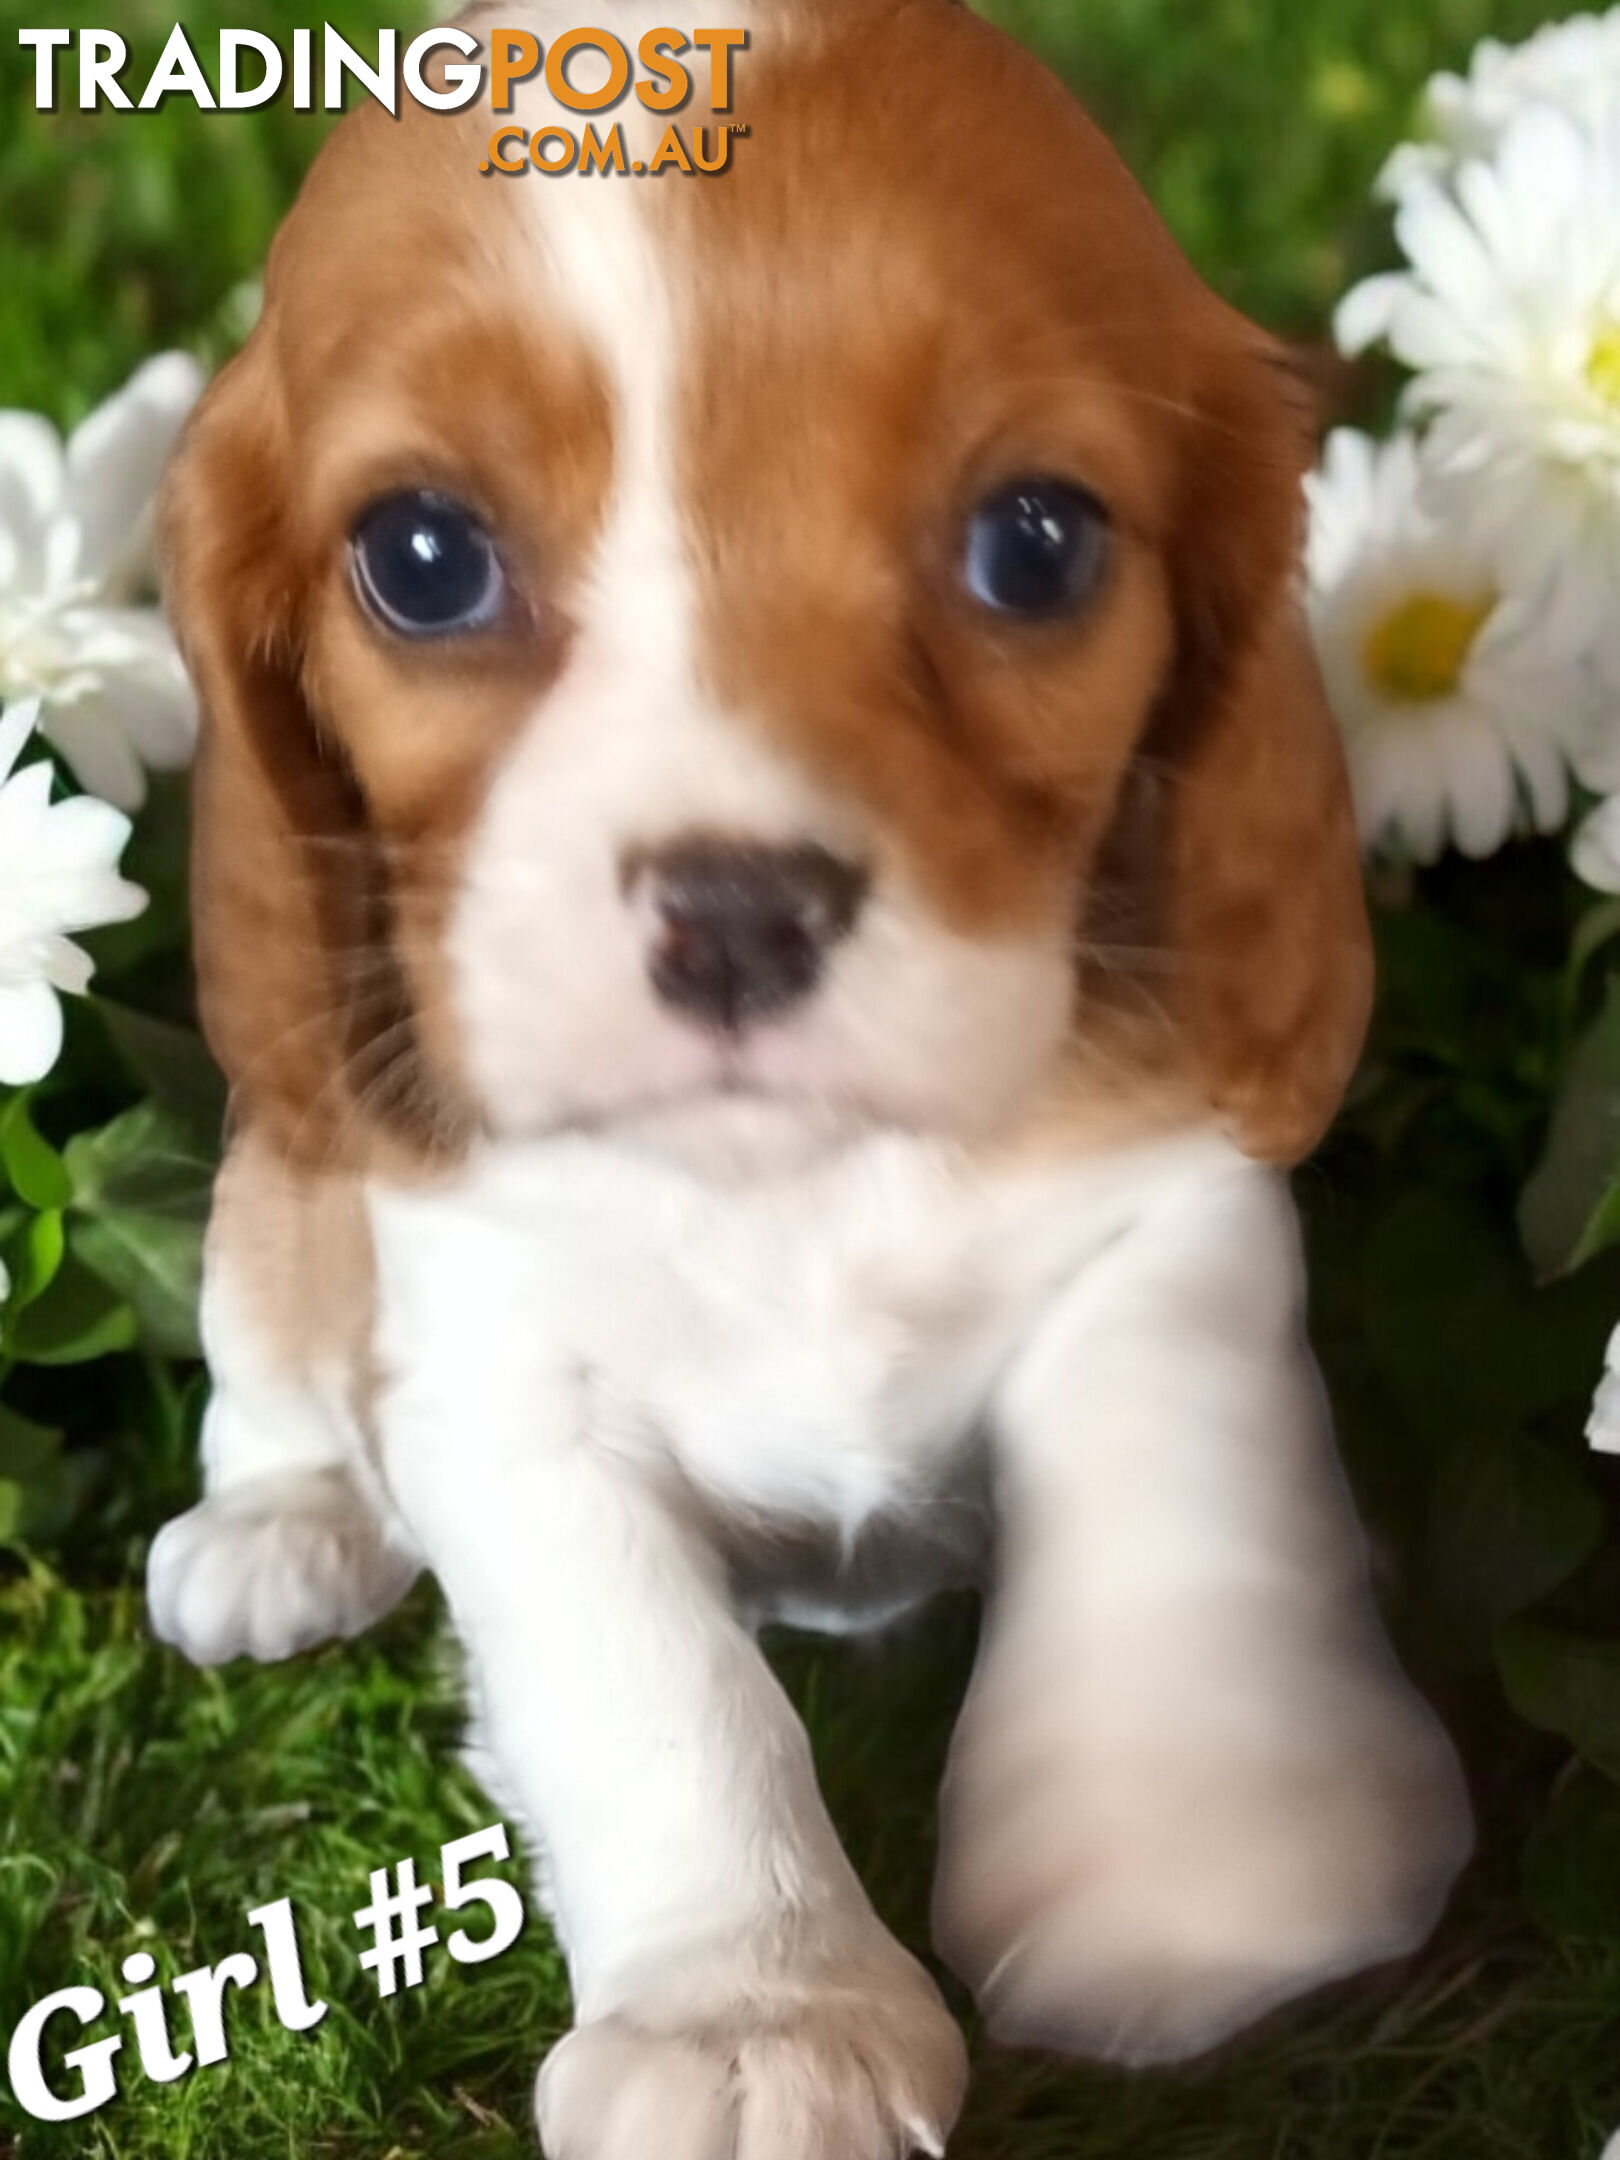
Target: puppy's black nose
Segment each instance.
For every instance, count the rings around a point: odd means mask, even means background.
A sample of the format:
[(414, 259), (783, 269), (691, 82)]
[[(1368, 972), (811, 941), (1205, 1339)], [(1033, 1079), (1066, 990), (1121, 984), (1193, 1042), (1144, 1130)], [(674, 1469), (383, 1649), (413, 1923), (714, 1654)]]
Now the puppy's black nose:
[(853, 927), (864, 894), (867, 874), (816, 844), (783, 847), (694, 839), (641, 855), (632, 875), (651, 900), (657, 924), (647, 963), (653, 987), (664, 1002), (708, 1025), (732, 1030), (793, 1005), (815, 987), (828, 950)]

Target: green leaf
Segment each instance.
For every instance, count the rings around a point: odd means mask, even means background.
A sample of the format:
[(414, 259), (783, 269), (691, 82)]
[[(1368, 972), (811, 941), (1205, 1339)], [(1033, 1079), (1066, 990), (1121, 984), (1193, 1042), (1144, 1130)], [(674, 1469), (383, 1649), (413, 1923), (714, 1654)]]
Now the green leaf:
[(1497, 1664), (1508, 1699), (1519, 1715), (1538, 1728), (1558, 1733), (1570, 1741), (1589, 1762), (1612, 1778), (1620, 1780), (1620, 1638), (1583, 1635), (1544, 1620), (1521, 1618), (1505, 1624), (1497, 1639)]
[(1463, 1431), (1473, 1440), (1512, 1432), (1536, 1400), (1545, 1376), (1536, 1354), (1540, 1320), (1524, 1264), (1512, 1241), (1479, 1203), (1446, 1189), (1420, 1187), (1401, 1194), (1372, 1225), (1363, 1253), (1361, 1295), (1367, 1338), (1377, 1369), (1417, 1433), (1444, 1436)]
[(68, 1145), (64, 1155), (72, 1182), (74, 1212), (94, 1214), (130, 1210), (190, 1220), (205, 1217), (218, 1155), (211, 1142), (191, 1121), (155, 1102), (143, 1102), (98, 1130), (78, 1135)]
[(30, 1207), (42, 1210), (63, 1208), (71, 1196), (71, 1183), (60, 1154), (43, 1139), (32, 1122), (29, 1090), (19, 1091), (0, 1111), (0, 1163), (14, 1193)]
[(135, 1316), (137, 1337), (160, 1355), (195, 1358), (203, 1354), (196, 1316), (201, 1288), (202, 1228), (131, 1215), (110, 1215), (75, 1226), (73, 1251), (115, 1295), (122, 1294)]
[(1519, 1207), (1519, 1229), (1536, 1273), (1543, 1280), (1574, 1269), (1597, 1252), (1620, 1240), (1620, 976), (1610, 975), (1598, 1015), (1577, 1044), (1554, 1106), (1542, 1160), (1524, 1188)]
[(1531, 987), (1518, 953), (1479, 925), (1466, 926), (1439, 909), (1421, 905), (1395, 911), (1375, 910), (1379, 992), (1372, 1037), (1374, 1054), (1397, 1059), (1416, 1056), (1430, 1072), (1439, 1066), (1470, 1077), (1501, 1070), (1519, 1054), (1525, 1037), (1525, 1003)]
[(53, 1458), (62, 1438), (61, 1431), (35, 1423), (0, 1402), (0, 1476), (20, 1483), (40, 1474)]
[(87, 1267), (78, 1263), (71, 1253), (46, 1290), (32, 1302), (9, 1329), (5, 1345), (10, 1356), (23, 1363), (53, 1366), (84, 1364), (109, 1353), (133, 1347), (138, 1338), (136, 1316), (130, 1305)]
[(197, 1328), (203, 1238), (215, 1167), (214, 1150), (190, 1122), (154, 1102), (142, 1103), (97, 1132), (80, 1136), (69, 1144), (66, 1157), (74, 1188), (71, 1239), (73, 1255), (135, 1309), (143, 1342), (160, 1353), (193, 1357), (201, 1354)]
[(7, 1243), (7, 1258), (12, 1287), (5, 1308), (7, 1316), (6, 1345), (8, 1349), (18, 1316), (46, 1291), (56, 1275), (65, 1256), (66, 1237), (62, 1214), (53, 1208), (30, 1217), (21, 1232)]
[(144, 1091), (160, 1106), (177, 1114), (200, 1134), (219, 1131), (225, 1108), (225, 1083), (200, 1036), (194, 1029), (100, 998), (96, 1006), (115, 1048)]
[(71, 1518), (93, 1473), (91, 1458), (82, 1452), (69, 1456), (62, 1451), (60, 1431), (40, 1426), (0, 1403), (0, 1543), (54, 1537)]
[(1600, 1777), (1584, 1774), (1563, 1787), (1527, 1841), (1521, 1864), (1521, 1884), (1529, 1911), (1556, 1939), (1568, 1942), (1620, 1939), (1620, 1788)]
[(1602, 947), (1620, 933), (1620, 899), (1611, 898), (1588, 910), (1581, 918), (1572, 938), (1564, 976), (1564, 996), (1572, 1003), (1578, 994), (1585, 969)]
[(1434, 1488), (1425, 1570), (1428, 1590), (1462, 1650), (1483, 1664), (1499, 1625), (1566, 1581), (1594, 1552), (1603, 1538), (1606, 1510), (1589, 1481), (1585, 1461), (1539, 1441), (1518, 1435), (1492, 1442), (1461, 1439), (1448, 1450)]

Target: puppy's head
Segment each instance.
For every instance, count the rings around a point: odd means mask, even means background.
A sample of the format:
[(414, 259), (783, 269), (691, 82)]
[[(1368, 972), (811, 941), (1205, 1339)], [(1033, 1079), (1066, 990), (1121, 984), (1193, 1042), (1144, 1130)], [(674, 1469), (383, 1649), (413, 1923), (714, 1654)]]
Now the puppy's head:
[[(261, 323), (196, 415), (168, 488), (169, 600), (206, 709), (197, 798), (197, 948), (206, 1025), (245, 1110), (307, 1159), (329, 1160), (386, 1127), (426, 1142), (726, 1112), (739, 1096), (795, 1116), (969, 1136), (1005, 1133), (1057, 1090), (1150, 1088), (1280, 1159), (1306, 1149), (1333, 1111), (1363, 1029), (1369, 977), (1357, 865), (1338, 746), (1303, 639), (1294, 587), (1305, 426), (1275, 352), (1198, 283), (1105, 143), (1039, 65), (947, 0), (769, 0), (730, 11), (752, 40), (733, 62), (735, 139), (723, 174), (481, 174), (492, 114), (360, 111), (338, 130), (274, 247)], [(631, 99), (591, 120), (649, 163), (665, 123)], [(677, 122), (686, 148), (719, 149), (705, 60)], [(514, 125), (583, 124), (533, 85), (518, 90)], [(608, 24), (633, 47), (670, 9), (619, 0)], [(470, 20), (556, 30), (532, 5)]]

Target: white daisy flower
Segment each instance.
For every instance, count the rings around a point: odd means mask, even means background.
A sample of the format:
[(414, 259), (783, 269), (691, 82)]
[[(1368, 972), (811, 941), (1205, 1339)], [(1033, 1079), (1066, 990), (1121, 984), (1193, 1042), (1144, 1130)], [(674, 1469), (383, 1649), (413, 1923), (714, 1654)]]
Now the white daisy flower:
[(1620, 99), (1620, 7), (1601, 15), (1585, 13), (1543, 27), (1513, 47), (1487, 37), (1474, 48), (1466, 77), (1445, 71), (1432, 77), (1423, 94), (1424, 141), (1400, 145), (1386, 162), (1374, 186), (1378, 195), (1397, 201), (1416, 178), (1448, 176), (1463, 158), (1492, 155), (1510, 121), (1529, 104), (1549, 104), (1584, 122), (1605, 125)]
[(1335, 326), (1342, 347), (1353, 354), (1381, 338), (1416, 375), (1405, 396), (1408, 414), (1427, 421), (1423, 462), (1435, 514), (1464, 522), (1497, 564), (1499, 583), (1539, 595), (1565, 652), (1588, 651), (1614, 684), (1620, 680), (1620, 282), (1620, 127), (1591, 129), (1548, 107), (1530, 107), (1508, 122), (1494, 159), (1464, 161), (1449, 189), (1430, 179), (1416, 180), (1402, 199), (1395, 227), (1412, 269), (1365, 281), (1342, 301)]
[(13, 770), (38, 717), (38, 701), (9, 706), (0, 716), (0, 1085), (27, 1085), (43, 1077), (55, 1061), (62, 1043), (61, 992), (82, 993), (89, 983), (93, 963), (68, 934), (133, 917), (145, 907), (145, 892), (117, 874), (117, 862), (131, 829), (127, 816), (85, 794), (51, 802), (52, 768), (44, 758)]
[(89, 415), (65, 444), (49, 421), (29, 412), (0, 411), (0, 700), (39, 699), (42, 729), (86, 789), (127, 810), (138, 807), (145, 793), (144, 768), (174, 769), (189, 761), (195, 737), (195, 704), (162, 613), (152, 604), (152, 502), (163, 464), (204, 377), (190, 356), (170, 352), (146, 363), (123, 389)]
[(1589, 721), (1581, 686), (1523, 605), (1496, 584), (1488, 555), (1429, 514), (1423, 502), (1416, 442), (1405, 433), (1382, 445), (1352, 429), (1330, 434), (1317, 472), (1308, 478), (1307, 604), (1329, 699), (1343, 729), (1362, 843), (1369, 848), (1393, 843), (1418, 862), (1432, 862), (1449, 842), (1471, 857), (1490, 854), (1522, 820), (1542, 831), (1557, 828), (1567, 812), (1567, 745), (1583, 740)]

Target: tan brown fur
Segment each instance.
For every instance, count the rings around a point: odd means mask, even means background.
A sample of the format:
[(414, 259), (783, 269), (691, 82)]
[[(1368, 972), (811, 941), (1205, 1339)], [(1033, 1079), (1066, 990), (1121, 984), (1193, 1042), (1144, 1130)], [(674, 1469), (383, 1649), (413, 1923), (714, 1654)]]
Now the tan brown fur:
[(233, 1295), (251, 1310), (254, 1326), (289, 1379), (342, 1371), (360, 1388), (369, 1369), (375, 1268), (359, 1182), (343, 1176), (300, 1176), (265, 1137), (249, 1129), (236, 1139), (216, 1180), (209, 1236), (227, 1258)]
[[(474, 1114), (457, 1093), (459, 1046), (448, 1010), (439, 940), (466, 829), (492, 765), (559, 665), (566, 641), (564, 567), (583, 560), (605, 489), (608, 443), (601, 382), (526, 296), (523, 250), (501, 245), (503, 198), (473, 195), (475, 135), (409, 105), (400, 124), (367, 107), (338, 129), (271, 255), (263, 320), (203, 401), (169, 477), (163, 506), (168, 601), (205, 708), (196, 786), (194, 877), (197, 959), (204, 1028), (232, 1083), (238, 1117), (267, 1126), (291, 1159), (319, 1169), (366, 1163), (382, 1147), (433, 1153), (454, 1146)], [(447, 652), (395, 652), (360, 622), (347, 587), (345, 540), (352, 519), (370, 498), (406, 481), (449, 488), (481, 509), (515, 549), (521, 603), (495, 633)], [(409, 252), (377, 243), (390, 217), (409, 223)], [(467, 249), (468, 224), (481, 225), (485, 246)]]
[[(1291, 1161), (1312, 1146), (1336, 1107), (1364, 1030), (1371, 972), (1347, 784), (1295, 597), (1306, 424), (1276, 350), (1200, 285), (1105, 142), (1044, 69), (983, 23), (939, 0), (846, 0), (737, 64), (737, 117), (752, 129), (724, 178), (644, 183), (685, 307), (680, 489), (704, 600), (703, 663), (714, 693), (832, 791), (859, 801), (891, 862), (953, 929), (1011, 936), (1072, 919), (1077, 955), (1074, 1035), (1022, 1133), (1080, 1146), (1083, 1130), (1216, 1114), (1254, 1155)], [(570, 591), (601, 518), (613, 460), (611, 413), (593, 363), (549, 313), (513, 191), (476, 173), (481, 112), (453, 121), (407, 105), (398, 123), (368, 108), (339, 128), (275, 248), (263, 323), (206, 399), (167, 494), (170, 600), (206, 709), (197, 798), (197, 948), (205, 1024), (246, 1118), (304, 1164), (363, 1164), (381, 1143), (431, 1157), (474, 1128), (442, 945), (469, 824), (512, 733), (537, 709), (568, 648)], [(343, 569), (347, 525), (371, 494), (400, 483), (452, 486), (499, 531), (523, 604), (497, 631), (441, 650), (391, 649), (359, 618)], [(1079, 623), (1010, 628), (973, 607), (953, 569), (964, 517), (985, 487), (1031, 469), (1074, 474), (1110, 506), (1116, 545), (1107, 592)]]
[[(1013, 930), (1050, 909), (1054, 884), (1075, 897), (1083, 982), (1071, 1052), (1031, 1121), (1048, 1134), (1056, 1101), (1089, 1129), (1146, 1126), (1214, 1110), (1255, 1154), (1290, 1161), (1313, 1146), (1337, 1105), (1364, 1031), (1372, 980), (1356, 845), (1339, 744), (1307, 646), (1295, 588), (1308, 417), (1281, 353), (1198, 284), (1110, 148), (1039, 65), (964, 10), (947, 16), (933, 0), (888, 0), (832, 14), (744, 74), (740, 112), (772, 155), (743, 161), (723, 194), (678, 199), (706, 227), (693, 315), (708, 345), (687, 430), (688, 482), (707, 567), (713, 665), (732, 706), (770, 726), (824, 778), (869, 803), (942, 916), (966, 930)], [(965, 600), (954, 577), (954, 542), (972, 500), (995, 480), (1044, 469), (1083, 477), (1111, 509), (1118, 549), (1111, 591), (1080, 625), (1001, 629)], [(1129, 875), (1141, 950), (1088, 959), (1086, 883), (1106, 853), (1128, 772), (1148, 766), (1161, 799), (1156, 825), (1111, 872)], [(870, 148), (899, 132), (908, 148), (876, 181)]]

